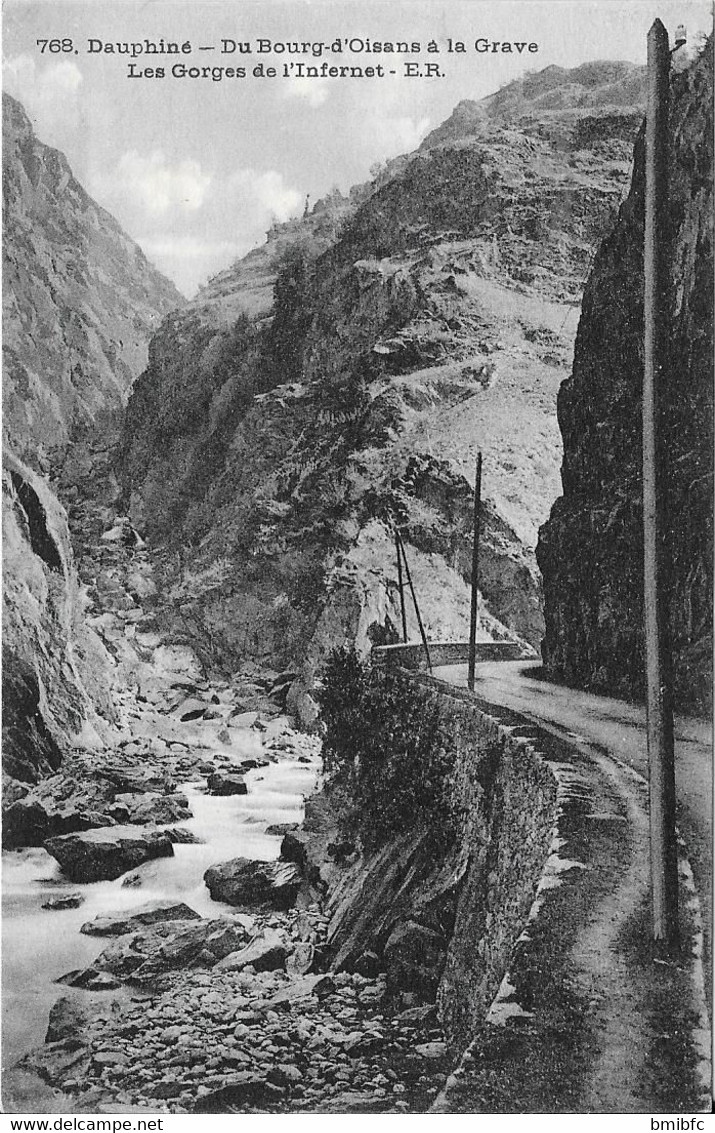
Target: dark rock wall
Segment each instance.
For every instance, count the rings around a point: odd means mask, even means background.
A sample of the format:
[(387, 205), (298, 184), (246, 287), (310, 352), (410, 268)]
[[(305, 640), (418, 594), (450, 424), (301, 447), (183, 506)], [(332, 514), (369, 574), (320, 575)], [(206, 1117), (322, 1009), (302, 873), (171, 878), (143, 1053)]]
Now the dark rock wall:
[[(547, 669), (572, 684), (636, 698), (643, 692), (642, 582), (641, 421), (643, 290), (644, 140), (638, 136), (631, 190), (612, 232), (601, 245), (585, 292), (572, 373), (559, 392), (558, 413), (564, 444), (563, 491), (540, 535), (537, 556), (544, 580), (546, 631), (542, 650)], [(671, 616), (677, 696), (682, 705), (705, 705), (711, 698), (712, 598), (713, 325), (712, 178), (712, 41), (697, 62), (671, 79), (670, 306), (668, 333), (670, 351), (665, 429), (668, 458), (668, 508), (672, 577)]]
[(42, 478), (6, 452), (3, 485), (3, 769), (15, 779), (31, 783), (58, 768), (64, 751), (73, 742), (100, 747), (107, 722), (114, 717), (107, 689), (108, 658), (96, 635), (84, 624), (82, 595), (74, 566), (65, 512)]

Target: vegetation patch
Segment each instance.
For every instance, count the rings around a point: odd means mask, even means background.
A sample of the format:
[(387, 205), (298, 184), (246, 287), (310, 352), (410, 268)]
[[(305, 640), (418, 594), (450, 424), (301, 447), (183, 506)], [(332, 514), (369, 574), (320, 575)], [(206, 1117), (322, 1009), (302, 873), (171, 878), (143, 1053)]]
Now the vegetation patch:
[(338, 801), (339, 823), (343, 836), (358, 840), (365, 851), (370, 853), (398, 834), (422, 829), (434, 839), (435, 849), (447, 847), (455, 837), (455, 821), (450, 802), (451, 757), (439, 740), (439, 708), (403, 674), (381, 669), (362, 659), (352, 647), (333, 650), (328, 659), (319, 696), (326, 731), (323, 746), (323, 759), (328, 788)]

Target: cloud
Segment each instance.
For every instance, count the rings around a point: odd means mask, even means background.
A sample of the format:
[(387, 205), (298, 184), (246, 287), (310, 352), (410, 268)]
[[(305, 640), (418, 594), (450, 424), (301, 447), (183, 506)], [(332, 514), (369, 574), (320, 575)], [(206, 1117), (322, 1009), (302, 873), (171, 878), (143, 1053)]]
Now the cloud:
[(235, 242), (228, 240), (214, 241), (196, 236), (169, 235), (157, 237), (153, 235), (139, 235), (137, 241), (150, 261), (174, 281), (179, 288), (187, 297), (194, 294), (198, 286), (210, 276), (231, 264), (250, 249), (250, 242)]
[[(200, 284), (264, 241), (266, 232), (274, 221), (283, 222), (296, 215), (303, 203), (303, 194), (286, 183), (280, 173), (274, 170), (260, 171), (250, 168), (234, 172), (228, 177), (204, 174), (198, 179), (202, 196), (195, 209), (181, 212), (174, 208), (161, 213), (144, 208), (139, 212), (136, 208), (137, 193), (134, 185), (132, 199), (125, 202), (128, 212), (117, 203), (114, 212), (130, 231), (144, 232), (136, 239), (147, 255), (187, 295), (192, 295)], [(125, 163), (125, 173), (145, 169), (147, 164)], [(125, 179), (120, 186), (123, 192), (128, 191)], [(171, 180), (171, 192), (176, 188), (177, 180)]]
[(229, 180), (226, 189), (228, 196), (236, 198), (237, 202), (249, 215), (254, 222), (254, 226), (262, 226), (274, 219), (281, 222), (291, 219), (303, 202), (303, 195), (297, 190), (286, 185), (281, 174), (274, 170), (259, 172), (250, 168), (233, 174)]
[(190, 213), (199, 210), (203, 204), (212, 181), (211, 175), (203, 172), (200, 163), (188, 158), (171, 164), (162, 152), (156, 151), (147, 157), (132, 149), (121, 156), (113, 172), (108, 176), (100, 174), (92, 177), (92, 192), (113, 203), (121, 202), (139, 209), (148, 216), (158, 217), (171, 213)]
[(415, 149), (427, 134), (430, 124), (430, 118), (426, 117), (416, 120), (407, 116), (400, 117), (387, 117), (379, 122), (379, 136), (382, 143), (390, 148), (390, 152), (397, 152), (401, 153)]
[(83, 76), (76, 63), (66, 60), (40, 66), (29, 54), (23, 53), (5, 60), (3, 64), (3, 88), (21, 102), (35, 125), (38, 136), (52, 139), (57, 132), (77, 128), (81, 121), (79, 94)]
[(286, 81), (282, 86), (283, 92), (285, 98), (298, 98), (304, 100), (313, 108), (317, 108), (326, 102), (329, 92), (329, 80), (321, 78), (316, 79), (294, 78)]

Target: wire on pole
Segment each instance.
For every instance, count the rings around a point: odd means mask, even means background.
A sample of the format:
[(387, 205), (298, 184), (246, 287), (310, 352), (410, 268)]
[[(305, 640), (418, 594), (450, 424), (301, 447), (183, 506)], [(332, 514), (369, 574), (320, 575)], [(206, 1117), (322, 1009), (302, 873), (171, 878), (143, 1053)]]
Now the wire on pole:
[(402, 630), (404, 643), (408, 641), (407, 630), (406, 611), (404, 591), (404, 584), (402, 563), (399, 536), (397, 529), (395, 529), (395, 543), (397, 563), (398, 581), (400, 599)]
[(432, 672), (432, 666), (430, 653), (427, 639), (410, 571), (402, 538), (398, 528), (395, 528), (395, 532), (399, 550), (401, 551), (407, 580), (412, 598), (420, 632), (422, 643), (424, 648), (429, 671)]
[(477, 455), (474, 502), (473, 545), (471, 584), (470, 628), (468, 659), (468, 687), (473, 693), (475, 680), (476, 652), (476, 637), (478, 625), (478, 594), (479, 572), (479, 549), (481, 517), (482, 454), (480, 450)]

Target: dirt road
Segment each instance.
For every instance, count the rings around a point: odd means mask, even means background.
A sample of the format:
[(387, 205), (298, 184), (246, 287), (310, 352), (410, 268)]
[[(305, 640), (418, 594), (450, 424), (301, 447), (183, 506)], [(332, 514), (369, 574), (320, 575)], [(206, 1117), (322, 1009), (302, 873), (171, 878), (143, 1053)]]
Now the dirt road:
[[(564, 738), (575, 738), (600, 753), (616, 758), (648, 777), (645, 709), (622, 701), (560, 686), (544, 679), (538, 662), (488, 662), (477, 665), (475, 694), (488, 703), (509, 708), (552, 728)], [(677, 717), (675, 732), (676, 782), (679, 827), (685, 839), (701, 903), (706, 939), (705, 971), (710, 972), (712, 910), (712, 850), (713, 772), (712, 727), (709, 722), (695, 718)], [(453, 684), (467, 685), (467, 668), (463, 665), (436, 669), (434, 675)]]

